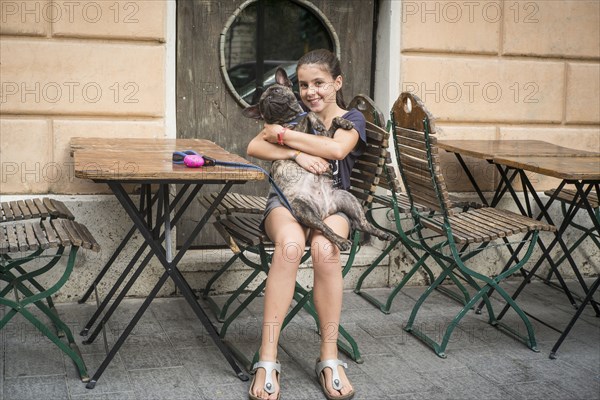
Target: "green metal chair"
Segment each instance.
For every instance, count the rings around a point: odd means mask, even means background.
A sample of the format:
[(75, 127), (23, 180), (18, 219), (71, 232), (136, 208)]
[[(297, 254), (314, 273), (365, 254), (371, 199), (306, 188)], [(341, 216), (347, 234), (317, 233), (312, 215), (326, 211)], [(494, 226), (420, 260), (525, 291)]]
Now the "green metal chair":
[[(228, 329), (239, 315), (264, 290), (273, 247), (269, 240), (259, 228), (261, 217), (254, 212), (259, 208), (262, 215), (261, 199), (237, 195), (229, 198), (229, 202), (215, 215), (216, 219), (215, 226), (234, 253), (233, 257), (216, 273), (207, 284), (202, 295), (210, 304), (211, 308), (223, 323), (220, 329), (220, 335), (225, 341)], [(388, 155), (389, 135), (387, 131), (367, 121), (367, 150), (357, 161), (351, 176), (352, 185), (350, 192), (358, 198), (366, 209), (372, 202), (376, 187)], [(251, 271), (246, 279), (221, 307), (211, 298), (211, 291), (213, 286), (233, 264), (237, 259), (249, 267)], [(315, 320), (319, 326), (316, 312), (312, 303), (312, 292), (297, 284), (294, 296), (296, 303), (283, 322), (283, 329), (301, 309), (305, 309)], [(358, 346), (355, 341), (341, 325), (339, 329), (341, 337), (348, 343), (338, 340), (338, 347), (357, 362), (362, 362)], [(342, 272), (345, 277), (354, 262), (355, 256), (360, 247), (360, 232), (354, 231), (352, 235), (353, 244), (349, 252)], [(244, 301), (233, 310), (229, 309), (243, 293), (249, 293)], [(233, 351), (248, 367), (252, 365), (235, 347), (231, 346)], [(308, 247), (301, 261), (305, 262), (310, 256), (310, 250)], [(255, 280), (259, 282), (255, 289), (249, 291), (248, 287)], [(253, 205), (248, 213), (243, 204), (249, 203)], [(252, 260), (251, 253), (258, 257), (257, 261)]]
[[(374, 225), (392, 235), (394, 239), (390, 241), (379, 255), (360, 276), (355, 287), (354, 292), (377, 307), (385, 314), (389, 314), (394, 299), (419, 269), (425, 271), (429, 283), (434, 281), (435, 277), (432, 271), (425, 262), (428, 257), (426, 252), (420, 251), (421, 255), (415, 253), (415, 248), (419, 249), (419, 245), (408, 237), (416, 232), (414, 226), (406, 228), (401, 225), (404, 221), (412, 221), (410, 214), (410, 203), (408, 197), (402, 191), (393, 166), (390, 156), (384, 166), (384, 171), (379, 180), (377, 193), (373, 196), (373, 200), (366, 212), (367, 219)], [(399, 243), (403, 244), (415, 261), (412, 267), (395, 287), (384, 302), (379, 300), (362, 289), (364, 282), (371, 273), (381, 262)], [(350, 105), (362, 112), (366, 120), (389, 132), (391, 125), (391, 120), (386, 124), (383, 115), (369, 97), (357, 96)], [(377, 210), (385, 210), (387, 219), (395, 225), (394, 230), (380, 224), (375, 215)], [(461, 295), (441, 286), (436, 289), (461, 303), (467, 303), (464, 297), (465, 291)], [(479, 207), (479, 205), (469, 202), (461, 202), (453, 201), (453, 206), (465, 209), (472, 207)], [(432, 211), (424, 206), (415, 203), (415, 208), (420, 212)], [(462, 287), (461, 282), (456, 282), (457, 286)]]
[[(392, 110), (393, 136), (400, 171), (411, 206), (411, 215), (414, 221), (419, 249), (424, 249), (439, 266), (442, 271), (416, 302), (405, 328), (409, 332), (432, 348), (439, 357), (446, 358), (445, 351), (452, 333), (465, 314), (482, 298), (485, 303), (490, 324), (517, 337), (533, 350), (538, 350), (532, 325), (526, 315), (499, 284), (503, 279), (519, 270), (527, 262), (533, 251), (540, 231), (554, 231), (555, 227), (509, 211), (492, 208), (480, 208), (462, 212), (455, 210), (449, 196), (441, 169), (436, 137), (432, 136), (436, 132), (433, 118), (417, 96), (405, 92), (400, 95)], [(474, 294), (465, 294), (466, 304), (459, 310), (445, 330), (441, 342), (437, 342), (416, 326), (415, 321), (421, 307), (434, 290), (449, 278), (456, 282), (460, 278), (473, 290)], [(533, 231), (526, 252), (519, 259), (517, 254), (512, 254), (509, 262), (519, 261), (496, 276), (488, 276), (466, 266), (465, 262), (491, 246), (491, 242), (497, 239)], [(492, 288), (518, 315), (526, 327), (527, 335), (522, 337), (516, 330), (497, 321), (492, 305), (486, 293)], [(414, 204), (421, 204), (436, 212), (434, 216), (424, 214), (418, 211)], [(434, 236), (423, 237), (425, 230), (434, 232)], [(506, 242), (497, 246), (507, 246)]]
[[(29, 321), (44, 335), (73, 360), (83, 382), (90, 380), (87, 370), (69, 327), (61, 320), (50, 299), (67, 281), (73, 269), (78, 249), (82, 247), (99, 252), (99, 245), (85, 226), (69, 219), (56, 218), (39, 220), (14, 221), (0, 225), (0, 281), (7, 283), (0, 292), (0, 303), (8, 308), (0, 322), (0, 331), (15, 315), (20, 314)], [(36, 279), (52, 271), (66, 251), (70, 247), (65, 269), (62, 274), (51, 287), (45, 289)], [(37, 307), (58, 330), (67, 338), (67, 343), (63, 342), (58, 334), (49, 329), (43, 320), (35, 316), (30, 310), (33, 306)]]
[[(44, 197), (45, 198), (37, 198), (22, 200), (0, 202), (0, 223), (15, 222), (37, 219), (42, 221), (48, 219), (52, 220), (56, 218), (73, 220), (76, 219), (64, 203), (58, 200)], [(27, 275), (26, 279), (33, 289), (40, 291), (46, 290), (36, 281), (34, 276)], [(49, 309), (54, 313), (57, 314), (55, 306), (51, 297), (50, 296), (45, 299)], [(60, 327), (54, 326), (56, 334), (60, 337), (64, 337), (64, 333)], [(15, 265), (14, 267), (18, 274), (26, 274), (20, 265)], [(1, 255), (5, 260), (9, 260), (9, 255)]]

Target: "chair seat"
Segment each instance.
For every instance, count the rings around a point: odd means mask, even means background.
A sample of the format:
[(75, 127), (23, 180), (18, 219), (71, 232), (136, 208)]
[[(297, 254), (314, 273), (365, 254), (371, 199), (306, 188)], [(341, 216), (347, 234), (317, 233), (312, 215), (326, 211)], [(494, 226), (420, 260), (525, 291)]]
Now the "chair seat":
[[(480, 208), (453, 215), (448, 218), (451, 226), (454, 239), (458, 243), (464, 244), (488, 242), (499, 238), (506, 237), (519, 233), (523, 233), (535, 230), (546, 231), (556, 231), (556, 227), (506, 210), (491, 208)], [(422, 218), (421, 220), (424, 227), (431, 229), (439, 233), (444, 233), (443, 230), (444, 219), (442, 215), (434, 218)]]
[[(556, 200), (567, 203), (572, 203), (574, 198), (577, 193), (576, 190), (563, 188), (557, 195)], [(595, 209), (599, 207), (598, 197), (595, 191), (591, 189), (591, 191), (587, 197), (591, 207)], [(556, 188), (545, 191), (546, 196), (553, 196), (556, 190)]]
[(100, 247), (87, 228), (87, 227), (72, 220), (64, 219), (56, 219), (50, 220), (46, 219), (41, 221), (20, 221), (0, 226), (0, 254), (4, 254), (27, 251), (34, 251), (40, 249), (47, 249), (52, 247), (67, 246), (74, 245), (95, 251), (99, 251)]
[(16, 221), (37, 218), (48, 218), (46, 217), (69, 219), (73, 220), (74, 216), (62, 202), (54, 199), (46, 198), (36, 198), (30, 199), (6, 202), (0, 202), (0, 222)]
[(218, 219), (214, 224), (215, 227), (231, 247), (231, 240), (233, 240), (237, 246), (242, 247), (256, 246), (261, 243), (266, 244), (270, 244), (270, 241), (266, 234), (260, 229), (260, 224), (262, 220), (262, 216), (254, 215), (229, 215), (225, 217)]
[[(262, 214), (266, 206), (267, 197), (261, 196), (255, 196), (228, 192), (223, 198), (221, 202), (215, 210), (214, 214), (219, 215), (228, 215), (236, 213), (258, 214)], [(215, 199), (219, 194), (215, 192), (211, 192), (199, 198), (200, 203), (206, 208), (213, 204)]]

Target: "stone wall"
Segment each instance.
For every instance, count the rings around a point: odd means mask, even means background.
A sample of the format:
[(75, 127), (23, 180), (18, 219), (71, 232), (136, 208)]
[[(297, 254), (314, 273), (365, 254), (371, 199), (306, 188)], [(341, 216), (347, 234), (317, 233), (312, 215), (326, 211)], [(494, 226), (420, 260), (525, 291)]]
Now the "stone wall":
[(128, 137), (161, 137), (165, 135), (165, 107), (166, 1), (100, 1), (0, 0), (0, 92), (0, 147), (1, 167), (0, 194), (63, 193), (68, 194), (100, 192), (104, 187), (74, 178), (69, 148), (69, 138), (77, 136)]
[[(420, 97), (438, 120), (438, 126), (443, 129), (442, 137), (457, 139), (539, 139), (574, 148), (600, 151), (600, 2), (596, 0), (528, 1), (402, 1), (401, 41), (401, 91), (412, 91)], [(452, 191), (471, 190), (459, 166), (446, 156), (445, 172)], [(493, 169), (487, 163), (468, 160), (482, 180), (488, 182), (486, 189), (492, 189), (496, 179)], [(540, 176), (534, 178), (539, 191), (556, 185), (556, 180)]]

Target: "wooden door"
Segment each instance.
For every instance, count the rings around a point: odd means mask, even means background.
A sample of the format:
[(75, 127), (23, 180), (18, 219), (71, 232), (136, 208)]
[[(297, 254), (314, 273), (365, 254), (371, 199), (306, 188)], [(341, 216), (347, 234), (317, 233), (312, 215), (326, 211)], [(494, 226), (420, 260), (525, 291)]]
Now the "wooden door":
[[(228, 89), (221, 73), (220, 38), (226, 24), (231, 22), (232, 15), (255, 1), (229, 0), (178, 0), (177, 5), (177, 134), (179, 138), (201, 138), (213, 141), (224, 148), (268, 169), (268, 163), (248, 158), (245, 153), (247, 145), (260, 129), (261, 123), (241, 116), (242, 107)], [(347, 102), (355, 95), (360, 93), (372, 95), (372, 74), (374, 62), (373, 35), (376, 28), (376, 0), (333, 0), (314, 0), (309, 2), (304, 0), (262, 0), (267, 7), (276, 2), (288, 2), (307, 9), (318, 17), (337, 35), (342, 68), (345, 78), (343, 92)], [(177, 234), (178, 245), (183, 243), (205, 210), (197, 203), (193, 203), (189, 208), (186, 215), (178, 225)], [(194, 247), (215, 247), (223, 244), (222, 239), (211, 228), (194, 242)], [(237, 185), (233, 190), (241, 193), (265, 195), (269, 187), (265, 184)], [(279, 22), (267, 14), (266, 28), (260, 34), (265, 35), (263, 41), (277, 40), (269, 34), (269, 24)], [(312, 29), (298, 21), (298, 25), (285, 20), (285, 25), (295, 29)], [(217, 186), (208, 190), (218, 190)]]

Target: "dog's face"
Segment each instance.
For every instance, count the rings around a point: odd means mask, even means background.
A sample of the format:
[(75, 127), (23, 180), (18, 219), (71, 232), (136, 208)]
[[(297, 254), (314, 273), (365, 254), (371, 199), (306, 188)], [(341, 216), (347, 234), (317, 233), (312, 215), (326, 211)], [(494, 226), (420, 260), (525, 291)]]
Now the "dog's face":
[(263, 119), (270, 124), (283, 124), (292, 120), (303, 111), (292, 89), (292, 84), (283, 68), (278, 68), (276, 72), (276, 83), (266, 89), (261, 96), (257, 105), (250, 106), (243, 110), (243, 115), (250, 118)]

